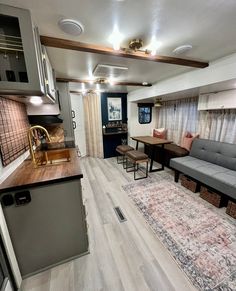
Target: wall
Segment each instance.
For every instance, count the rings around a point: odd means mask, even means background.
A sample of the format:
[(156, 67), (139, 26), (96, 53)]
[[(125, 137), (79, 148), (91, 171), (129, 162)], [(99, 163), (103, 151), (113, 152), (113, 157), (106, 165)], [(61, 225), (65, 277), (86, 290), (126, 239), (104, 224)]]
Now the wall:
[(81, 156), (86, 156), (86, 142), (85, 127), (84, 114), (83, 99), (83, 95), (81, 94), (70, 94), (71, 102), (71, 106), (75, 113), (75, 118), (72, 120), (76, 122), (76, 127), (74, 131), (75, 137), (75, 143), (78, 147), (81, 154)]
[[(152, 131), (152, 129), (156, 127), (156, 121), (157, 123), (156, 114), (156, 109), (154, 106), (152, 109), (152, 119), (151, 123), (147, 124), (140, 124), (138, 121), (138, 108), (137, 103), (128, 102), (128, 118), (129, 122), (128, 123), (128, 127), (129, 145), (133, 146), (134, 147), (136, 146), (136, 142), (135, 142), (129, 137), (136, 136), (142, 136), (151, 135)], [(139, 146), (139, 149), (141, 149), (143, 145), (141, 143)]]
[(29, 154), (29, 151), (28, 151), (22, 155), (10, 164), (8, 166), (4, 167), (3, 168), (2, 164), (0, 160), (0, 183), (2, 183), (16, 168), (26, 159)]
[[(102, 93), (101, 96), (101, 105), (102, 119), (102, 123), (103, 125), (107, 125), (109, 121), (108, 118), (108, 113), (107, 98), (110, 97), (121, 97), (122, 107), (122, 123), (127, 123), (127, 94), (125, 93)], [(122, 140), (127, 140), (127, 133), (124, 134), (112, 135), (103, 135), (103, 142), (104, 158), (107, 158), (116, 156), (116, 146), (122, 144)]]

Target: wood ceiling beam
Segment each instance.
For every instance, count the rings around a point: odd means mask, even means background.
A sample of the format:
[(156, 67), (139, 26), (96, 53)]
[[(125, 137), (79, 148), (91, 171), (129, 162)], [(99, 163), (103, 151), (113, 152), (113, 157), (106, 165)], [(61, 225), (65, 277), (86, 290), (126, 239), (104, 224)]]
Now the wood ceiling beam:
[(41, 42), (44, 46), (59, 48), (79, 51), (93, 53), (120, 57), (141, 60), (156, 62), (185, 66), (197, 68), (204, 68), (210, 65), (206, 62), (197, 61), (179, 58), (166, 56), (160, 56), (158, 55), (152, 56), (141, 51), (132, 52), (128, 52), (123, 49), (116, 51), (111, 48), (90, 44), (80, 42), (66, 39), (63, 39), (46, 36), (40, 36)]
[[(139, 86), (146, 87), (150, 87), (153, 85), (150, 83), (143, 83), (145, 84), (138, 82), (113, 82), (112, 85), (129, 86)], [(63, 83), (67, 82), (82, 83), (91, 84), (91, 81), (89, 80), (83, 80), (71, 78), (56, 78), (56, 81), (59, 82), (63, 82)], [(94, 80), (94, 84), (109, 85), (109, 82), (105, 82), (105, 83)]]

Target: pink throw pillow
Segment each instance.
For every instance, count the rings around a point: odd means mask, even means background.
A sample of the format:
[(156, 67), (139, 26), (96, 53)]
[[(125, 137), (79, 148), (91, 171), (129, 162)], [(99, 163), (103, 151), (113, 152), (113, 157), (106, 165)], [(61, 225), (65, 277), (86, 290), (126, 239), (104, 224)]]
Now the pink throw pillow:
[(153, 129), (153, 137), (159, 138), (162, 139), (166, 139), (167, 130), (163, 129), (165, 130), (160, 131), (157, 129)]
[(199, 136), (198, 132), (197, 134), (192, 134), (188, 132), (183, 136), (181, 143), (181, 147), (189, 151), (191, 150), (192, 143), (194, 139), (199, 137)]

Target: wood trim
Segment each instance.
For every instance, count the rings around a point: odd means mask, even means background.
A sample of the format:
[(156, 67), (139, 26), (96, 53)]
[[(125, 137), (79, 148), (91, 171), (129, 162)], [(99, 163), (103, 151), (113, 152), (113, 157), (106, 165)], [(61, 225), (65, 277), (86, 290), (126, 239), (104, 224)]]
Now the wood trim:
[[(113, 85), (128, 86), (135, 86), (150, 87), (153, 85), (149, 83), (147, 84), (145, 84), (137, 82), (113, 82)], [(58, 82), (65, 83), (71, 82), (78, 83), (85, 83), (90, 84), (91, 81), (89, 80), (85, 80), (70, 78), (56, 78), (57, 83)], [(109, 85), (109, 83), (100, 83), (100, 82), (95, 80), (94, 83), (95, 84)]]
[(63, 39), (46, 36), (40, 36), (41, 42), (44, 46), (73, 50), (101, 54), (115, 56), (140, 60), (144, 60), (148, 61), (164, 63), (191, 67), (198, 68), (204, 68), (209, 66), (208, 62), (204, 62), (179, 58), (166, 56), (158, 56), (160, 55), (152, 56), (141, 51), (132, 52), (128, 52), (123, 49), (116, 51), (111, 48), (90, 44), (80, 42), (66, 39)]

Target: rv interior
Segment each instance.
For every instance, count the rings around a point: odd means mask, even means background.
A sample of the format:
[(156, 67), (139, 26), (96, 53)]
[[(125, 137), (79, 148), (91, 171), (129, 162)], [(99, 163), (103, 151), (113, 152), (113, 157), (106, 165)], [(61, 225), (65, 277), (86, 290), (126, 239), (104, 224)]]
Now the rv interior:
[(236, 291), (236, 70), (235, 1), (153, 0), (76, 0), (44, 0), (40, 1), (20, 0), (0, 0), (0, 291), (211, 291)]

